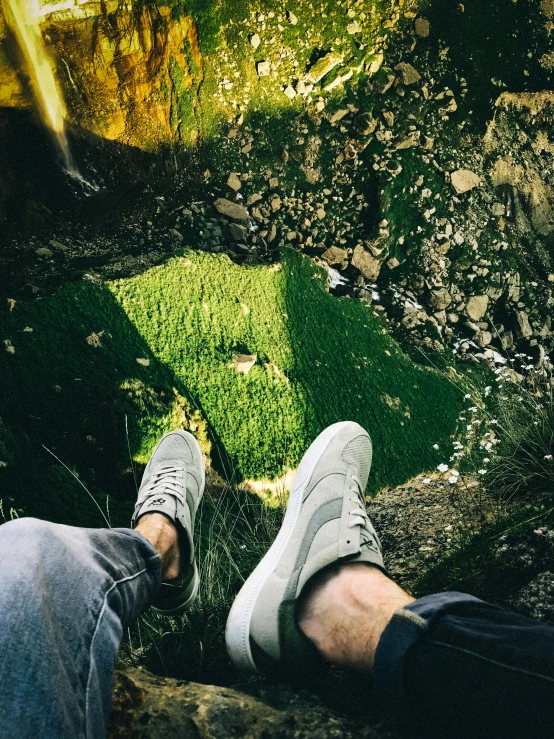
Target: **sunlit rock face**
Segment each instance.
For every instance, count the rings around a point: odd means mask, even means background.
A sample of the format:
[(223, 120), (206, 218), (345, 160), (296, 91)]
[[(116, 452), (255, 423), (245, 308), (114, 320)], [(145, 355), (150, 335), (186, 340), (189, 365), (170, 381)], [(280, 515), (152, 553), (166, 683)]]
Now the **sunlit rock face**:
[[(189, 89), (194, 96), (194, 89), (202, 80), (202, 62), (198, 48), (196, 29), (192, 20), (185, 16), (174, 20), (169, 8), (120, 4), (113, 0), (104, 3), (67, 0), (60, 3), (47, 3), (39, 1), (36, 5), (46, 55), (51, 59), (66, 110), (67, 121), (71, 128), (152, 152), (172, 140), (176, 126), (171, 116), (172, 97), (177, 86), (180, 96)], [(7, 0), (2, 0), (0, 16), (0, 106), (20, 108), (31, 107), (36, 104), (20, 45), (8, 21)]]

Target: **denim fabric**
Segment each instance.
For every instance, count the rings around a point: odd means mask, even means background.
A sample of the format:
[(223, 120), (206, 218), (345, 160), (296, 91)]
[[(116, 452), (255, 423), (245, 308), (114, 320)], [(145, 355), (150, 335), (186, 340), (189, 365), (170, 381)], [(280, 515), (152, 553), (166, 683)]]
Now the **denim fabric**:
[(373, 676), (375, 688), (384, 707), (393, 715), (433, 736), (474, 738), (554, 736), (554, 627), (500, 609), (465, 594), (453, 592), (427, 596), (410, 604), (396, 613), (382, 635), (377, 649)]
[(136, 531), (125, 529), (102, 530), (74, 528), (26, 518), (0, 525), (0, 739), (82, 739), (105, 739), (110, 710), (114, 667), (124, 626), (146, 606), (158, 587), (161, 579), (161, 561), (151, 544)]

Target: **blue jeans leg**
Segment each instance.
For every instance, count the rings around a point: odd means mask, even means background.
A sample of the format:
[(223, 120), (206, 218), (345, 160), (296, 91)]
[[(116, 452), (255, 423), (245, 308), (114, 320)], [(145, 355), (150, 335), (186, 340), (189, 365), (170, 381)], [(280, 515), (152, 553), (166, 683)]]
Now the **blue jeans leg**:
[(151, 544), (137, 532), (127, 529), (81, 529), (25, 518), (0, 525), (0, 739), (82, 739), (105, 739), (110, 714), (114, 667), (124, 626), (146, 606), (159, 585), (161, 578), (161, 560)]
[(373, 676), (375, 689), (384, 707), (394, 715), (434, 736), (475, 738), (510, 737), (526, 738), (551, 735), (554, 724), (554, 627), (498, 608), (468, 595), (452, 592), (422, 597), (396, 613), (382, 635), (377, 649)]

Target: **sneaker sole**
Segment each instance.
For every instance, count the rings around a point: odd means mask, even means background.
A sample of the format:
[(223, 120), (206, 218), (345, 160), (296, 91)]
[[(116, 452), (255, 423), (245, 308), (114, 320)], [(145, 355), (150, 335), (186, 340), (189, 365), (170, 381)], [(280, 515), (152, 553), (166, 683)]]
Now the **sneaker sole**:
[(295, 477), (282, 526), (272, 545), (242, 587), (233, 604), (228, 617), (225, 636), (228, 653), (232, 661), (239, 669), (258, 672), (250, 649), (250, 625), (257, 598), (270, 576), (275, 570), (291, 538), (300, 515), (305, 490), (316, 466), (327, 448), (336, 435), (352, 422), (339, 422), (325, 429), (313, 442), (304, 456)]
[(194, 570), (194, 584), (192, 593), (186, 601), (175, 608), (164, 610), (153, 606), (152, 610), (164, 616), (176, 616), (184, 613), (192, 607), (197, 598), (200, 584), (200, 578), (196, 560), (194, 563), (195, 572)]

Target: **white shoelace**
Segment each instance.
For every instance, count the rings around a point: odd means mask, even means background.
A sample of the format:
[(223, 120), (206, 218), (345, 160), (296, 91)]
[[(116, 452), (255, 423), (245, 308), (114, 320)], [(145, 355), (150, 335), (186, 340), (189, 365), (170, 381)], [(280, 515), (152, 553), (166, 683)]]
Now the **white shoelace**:
[(174, 495), (183, 506), (184, 504), (184, 499), (181, 480), (179, 478), (178, 473), (185, 471), (184, 467), (167, 466), (161, 468), (155, 473), (153, 473), (152, 477), (143, 493), (145, 499), (154, 495), (169, 494)]
[(349, 515), (353, 516), (353, 518), (348, 524), (347, 528), (353, 528), (357, 526), (360, 526), (365, 529), (367, 524), (369, 524), (369, 517), (361, 498), (362, 495), (361, 484), (359, 480), (356, 476), (352, 476), (352, 480), (354, 484), (350, 487), (350, 491), (356, 495), (354, 496), (350, 496), (349, 500), (357, 504), (355, 509), (349, 511)]

